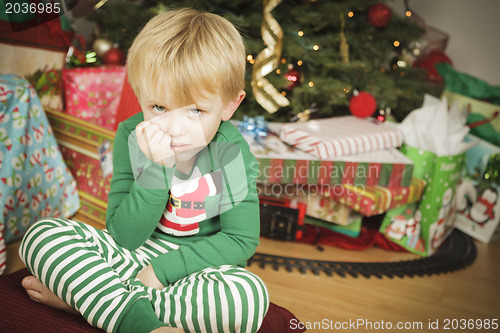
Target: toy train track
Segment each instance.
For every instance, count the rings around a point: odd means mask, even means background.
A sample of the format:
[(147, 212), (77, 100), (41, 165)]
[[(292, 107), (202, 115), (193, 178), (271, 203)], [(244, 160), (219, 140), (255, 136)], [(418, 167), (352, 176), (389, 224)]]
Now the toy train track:
[(289, 272), (298, 271), (304, 274), (309, 271), (318, 276), (322, 272), (329, 276), (338, 275), (342, 277), (351, 276), (356, 278), (360, 276), (367, 278), (374, 276), (378, 278), (389, 277), (389, 278), (400, 277), (400, 278), (438, 274), (449, 272), (465, 268), (473, 263), (477, 254), (477, 250), (473, 241), (470, 237), (455, 229), (447, 240), (436, 253), (431, 256), (419, 259), (409, 260), (397, 262), (341, 262), (317, 260), (295, 258), (257, 253), (248, 260), (248, 266), (255, 264), (262, 268), (270, 266), (275, 270), (283, 268)]

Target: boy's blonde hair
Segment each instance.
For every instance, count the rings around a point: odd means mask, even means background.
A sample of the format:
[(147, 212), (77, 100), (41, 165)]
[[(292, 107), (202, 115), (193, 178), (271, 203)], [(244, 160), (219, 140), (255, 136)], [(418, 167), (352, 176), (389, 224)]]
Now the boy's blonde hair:
[(219, 94), (225, 104), (237, 95), (244, 87), (244, 81), (246, 57), (242, 37), (231, 23), (218, 15), (202, 12), (186, 8), (164, 12), (151, 19), (137, 36), (128, 52), (127, 63), (128, 79), (138, 99), (145, 98), (151, 93), (161, 96), (166, 86), (177, 95), (171, 97), (180, 105), (186, 105), (193, 104), (197, 97), (203, 97), (201, 93)]

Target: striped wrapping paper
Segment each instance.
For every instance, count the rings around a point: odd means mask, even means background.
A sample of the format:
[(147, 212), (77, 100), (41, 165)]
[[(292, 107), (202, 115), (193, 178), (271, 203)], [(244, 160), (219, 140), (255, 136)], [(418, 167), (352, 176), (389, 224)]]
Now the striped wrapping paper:
[(409, 186), (412, 178), (414, 163), (396, 148), (386, 149), (378, 151), (332, 158), (328, 160), (322, 160), (284, 143), (273, 133), (278, 133), (283, 125), (279, 123), (268, 123), (270, 131), (267, 137), (258, 141), (244, 133), (243, 134), (249, 145), (252, 153), (257, 157), (259, 164), (258, 182), (264, 183), (283, 184), (316, 185), (334, 185), (338, 184), (361, 185), (378, 185), (388, 187), (400, 187)]
[[(354, 185), (367, 185), (371, 186), (378, 185), (388, 187), (394, 187), (409, 186), (411, 181), (413, 170), (413, 163), (407, 161), (402, 159), (383, 162), (361, 160), (357, 161), (354, 159), (360, 159), (359, 155), (353, 155), (353, 160), (347, 161), (340, 160), (332, 161), (297, 159), (284, 159), (260, 156), (256, 154), (259, 162), (259, 172), (257, 181), (264, 183), (297, 184), (302, 184), (335, 185), (339, 184)], [(381, 155), (402, 155), (398, 150), (388, 150), (386, 151), (381, 151)]]
[(419, 201), (421, 198), (426, 185), (426, 181), (412, 177), (411, 185), (407, 187), (388, 188), (381, 186), (364, 186), (342, 185), (331, 188), (330, 193), (332, 199), (366, 216), (371, 216), (381, 214), (391, 209), (407, 204)]
[(336, 157), (381, 150), (400, 146), (403, 141), (403, 132), (393, 127), (386, 124), (379, 124), (375, 123), (370, 119), (363, 119), (352, 116), (343, 116), (290, 124), (286, 124), (281, 128), (280, 139), (284, 142), (321, 159), (330, 159)]
[(78, 186), (78, 192), (80, 199), (80, 208), (71, 219), (83, 222), (98, 228), (104, 228), (105, 224), (107, 201), (107, 196), (110, 189), (111, 174), (104, 168), (102, 162), (104, 158), (111, 158), (111, 152), (107, 151), (106, 156), (101, 153), (100, 149), (108, 145), (112, 148), (115, 132), (78, 118), (67, 113), (46, 109), (46, 113), (66, 164), (74, 176)]

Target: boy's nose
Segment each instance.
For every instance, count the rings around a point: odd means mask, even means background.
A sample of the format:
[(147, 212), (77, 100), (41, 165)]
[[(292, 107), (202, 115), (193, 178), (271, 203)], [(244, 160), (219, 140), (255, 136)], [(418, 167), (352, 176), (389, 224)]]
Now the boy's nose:
[(160, 129), (164, 132), (171, 136), (178, 136), (183, 134), (184, 130), (184, 126), (183, 122), (182, 115), (174, 111), (168, 113), (161, 116), (163, 118), (159, 122)]
[(184, 132), (183, 125), (178, 122), (171, 122), (173, 123), (169, 126), (169, 130), (165, 132), (173, 137), (177, 136), (181, 136)]

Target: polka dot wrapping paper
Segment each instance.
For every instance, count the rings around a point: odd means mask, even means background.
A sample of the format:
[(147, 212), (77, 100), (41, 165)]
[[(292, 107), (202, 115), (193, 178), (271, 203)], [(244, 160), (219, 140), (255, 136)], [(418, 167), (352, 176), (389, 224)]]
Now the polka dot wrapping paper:
[(403, 206), (389, 211), (385, 216), (380, 230), (396, 243), (419, 255), (426, 256), (433, 254), (455, 227), (456, 203), (455, 196), (457, 187), (462, 177), (465, 159), (465, 153), (446, 156), (438, 156), (434, 153), (403, 144), (401, 149), (414, 163), (413, 177), (425, 180), (427, 184), (423, 192), (421, 202)]
[(65, 101), (65, 107), (64, 112), (94, 124), (110, 130), (116, 130), (116, 122), (117, 112), (126, 76), (125, 68), (122, 66), (99, 66), (101, 67), (63, 69), (62, 76), (64, 85)]

